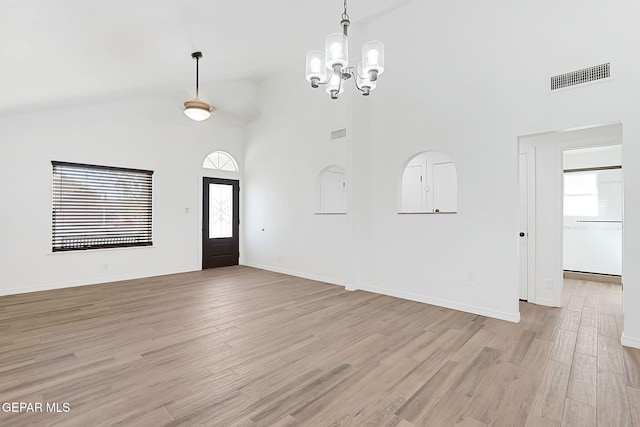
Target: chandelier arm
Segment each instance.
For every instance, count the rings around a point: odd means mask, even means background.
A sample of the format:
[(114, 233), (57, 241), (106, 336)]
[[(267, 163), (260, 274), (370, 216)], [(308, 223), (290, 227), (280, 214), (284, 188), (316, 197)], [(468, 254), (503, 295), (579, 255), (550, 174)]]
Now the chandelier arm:
[(358, 85), (358, 80), (357, 82), (358, 78), (354, 79), (354, 83), (357, 89), (361, 92), (365, 92), (365, 90)]
[(328, 80), (321, 82), (319, 81), (315, 84), (320, 85), (325, 85), (329, 83), (331, 79), (331, 77), (335, 74), (332, 72), (327, 79)]
[(357, 89), (365, 96), (369, 96), (371, 91), (371, 88), (367, 87), (360, 87), (358, 83), (359, 78), (363, 79), (362, 75), (361, 77), (356, 68), (354, 67), (349, 67), (349, 70), (355, 75), (354, 79), (354, 83)]
[(352, 73), (351, 74), (356, 76), (357, 78), (364, 79), (365, 77), (360, 75), (356, 67), (350, 66), (352, 67), (348, 67), (348, 71)]

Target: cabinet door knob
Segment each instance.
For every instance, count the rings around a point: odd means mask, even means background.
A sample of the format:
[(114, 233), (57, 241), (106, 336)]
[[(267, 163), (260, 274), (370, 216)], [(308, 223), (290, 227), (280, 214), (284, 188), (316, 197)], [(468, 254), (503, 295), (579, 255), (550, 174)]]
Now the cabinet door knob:
[(520, 237), (524, 237), (525, 235), (525, 233), (524, 232), (520, 232), (519, 235)]

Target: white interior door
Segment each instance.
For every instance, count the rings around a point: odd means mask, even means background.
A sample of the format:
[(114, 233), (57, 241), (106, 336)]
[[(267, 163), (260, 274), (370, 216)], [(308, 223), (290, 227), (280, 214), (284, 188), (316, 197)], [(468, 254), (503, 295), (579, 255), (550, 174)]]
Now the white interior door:
[(457, 212), (457, 176), (455, 166), (451, 161), (446, 163), (437, 163), (433, 165), (433, 187), (434, 211), (439, 212)]
[(423, 190), (423, 183), (424, 169), (422, 165), (410, 165), (406, 167), (403, 175), (402, 190), (402, 205), (401, 207), (403, 212), (420, 212), (424, 211), (424, 202), (425, 194)]
[(528, 195), (528, 184), (527, 153), (520, 153), (519, 160), (519, 299), (524, 300), (528, 300)]

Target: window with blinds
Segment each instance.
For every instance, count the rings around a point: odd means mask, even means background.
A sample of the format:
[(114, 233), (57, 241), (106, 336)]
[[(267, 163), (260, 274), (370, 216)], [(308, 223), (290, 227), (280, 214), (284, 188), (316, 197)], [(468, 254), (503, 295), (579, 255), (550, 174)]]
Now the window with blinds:
[(52, 161), (53, 170), (52, 243), (52, 251), (64, 251), (152, 245), (152, 183), (153, 171), (120, 168)]

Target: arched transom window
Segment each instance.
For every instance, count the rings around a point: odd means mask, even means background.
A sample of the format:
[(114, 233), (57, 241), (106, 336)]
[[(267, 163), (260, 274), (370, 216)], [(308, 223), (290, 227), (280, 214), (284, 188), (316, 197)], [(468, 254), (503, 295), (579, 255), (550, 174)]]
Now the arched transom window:
[(237, 163), (233, 157), (229, 154), (225, 152), (221, 151), (214, 151), (208, 155), (205, 159), (203, 163), (203, 168), (235, 172), (238, 172), (238, 167)]

